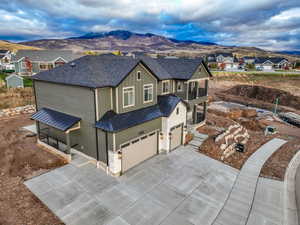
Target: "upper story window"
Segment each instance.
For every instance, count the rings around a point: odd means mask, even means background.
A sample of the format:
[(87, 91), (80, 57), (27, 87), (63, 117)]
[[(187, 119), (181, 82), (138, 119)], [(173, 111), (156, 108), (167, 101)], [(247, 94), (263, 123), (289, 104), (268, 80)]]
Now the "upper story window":
[(176, 110), (176, 114), (179, 115), (179, 107), (177, 107)]
[(123, 90), (123, 108), (130, 107), (130, 106), (134, 106), (135, 102), (135, 96), (134, 87), (124, 87)]
[(144, 85), (144, 103), (148, 103), (153, 101), (153, 84), (148, 84)]
[(183, 83), (181, 81), (177, 81), (177, 92), (179, 92), (183, 91)]
[(170, 91), (170, 82), (168, 81), (163, 81), (162, 84), (162, 93), (165, 94), (169, 93)]
[(140, 81), (141, 79), (141, 71), (137, 71), (137, 80)]

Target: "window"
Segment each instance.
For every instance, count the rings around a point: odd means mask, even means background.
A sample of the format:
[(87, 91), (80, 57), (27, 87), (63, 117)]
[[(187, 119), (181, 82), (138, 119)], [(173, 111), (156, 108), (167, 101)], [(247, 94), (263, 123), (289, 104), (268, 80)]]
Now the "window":
[(26, 69), (27, 67), (26, 62), (21, 61), (23, 62), (21, 62), (21, 67), (22, 69)]
[(48, 69), (48, 65), (44, 63), (40, 63), (40, 70), (47, 70)]
[(152, 102), (153, 100), (153, 84), (146, 84), (148, 85), (144, 85), (144, 103)]
[(180, 107), (176, 108), (176, 113), (178, 116), (179, 112), (179, 108)]
[(134, 98), (135, 98), (134, 93), (134, 87), (125, 87), (127, 88), (123, 88), (123, 108), (130, 107), (130, 106), (134, 106), (135, 103)]
[(140, 81), (141, 79), (141, 71), (137, 71), (137, 80)]
[(181, 81), (177, 81), (177, 91), (179, 92), (183, 90), (183, 83)]
[(170, 89), (169, 85), (169, 81), (163, 81), (162, 84), (162, 93), (164, 94), (169, 93), (169, 87)]

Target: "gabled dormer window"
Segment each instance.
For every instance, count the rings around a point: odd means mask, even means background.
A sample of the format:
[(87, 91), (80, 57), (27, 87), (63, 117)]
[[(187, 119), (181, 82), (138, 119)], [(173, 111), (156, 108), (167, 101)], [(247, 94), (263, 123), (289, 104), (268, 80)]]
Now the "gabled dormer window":
[(137, 71), (137, 81), (140, 81), (141, 79), (141, 71)]

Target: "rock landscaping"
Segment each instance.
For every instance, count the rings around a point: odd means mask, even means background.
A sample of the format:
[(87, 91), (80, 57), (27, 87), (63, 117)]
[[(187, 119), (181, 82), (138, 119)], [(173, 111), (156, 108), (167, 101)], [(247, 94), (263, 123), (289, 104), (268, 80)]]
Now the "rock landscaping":
[(18, 107), (14, 108), (11, 108), (0, 110), (0, 118), (11, 117), (16, 116), (22, 114), (31, 114), (35, 112), (35, 106), (33, 105), (27, 105), (25, 106)]

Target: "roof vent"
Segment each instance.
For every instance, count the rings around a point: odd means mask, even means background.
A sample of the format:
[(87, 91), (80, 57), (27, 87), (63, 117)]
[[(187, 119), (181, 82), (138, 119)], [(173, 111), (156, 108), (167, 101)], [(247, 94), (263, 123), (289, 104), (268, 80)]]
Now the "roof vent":
[(70, 66), (73, 67), (75, 67), (77, 65), (73, 62), (71, 62)]

